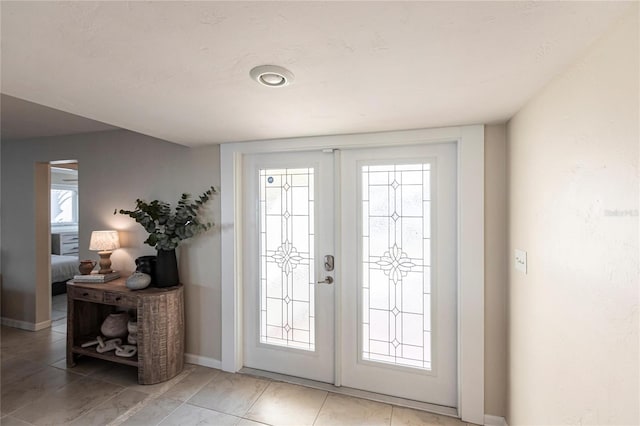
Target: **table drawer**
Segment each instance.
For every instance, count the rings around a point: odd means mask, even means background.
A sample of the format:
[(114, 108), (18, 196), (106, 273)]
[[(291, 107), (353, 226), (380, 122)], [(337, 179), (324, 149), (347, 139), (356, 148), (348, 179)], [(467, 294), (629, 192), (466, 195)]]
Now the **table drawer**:
[(104, 291), (82, 288), (72, 288), (71, 297), (78, 300), (83, 300), (102, 303), (103, 301), (103, 297)]
[(137, 307), (137, 297), (121, 293), (105, 291), (104, 296), (104, 303), (135, 308)]

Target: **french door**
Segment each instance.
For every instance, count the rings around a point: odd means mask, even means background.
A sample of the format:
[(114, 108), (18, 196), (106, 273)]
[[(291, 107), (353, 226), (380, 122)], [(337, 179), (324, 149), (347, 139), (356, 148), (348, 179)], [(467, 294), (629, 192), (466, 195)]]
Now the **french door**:
[(326, 382), (334, 382), (334, 284), (317, 283), (329, 276), (333, 280), (333, 271), (324, 271), (323, 256), (333, 254), (334, 162), (332, 154), (320, 152), (284, 153), (246, 156), (244, 170), (244, 183), (245, 222), (244, 246), (247, 251), (244, 257), (244, 366)]
[(243, 257), (244, 366), (316, 380), (389, 395), (453, 407), (457, 407), (456, 196), (456, 144), (432, 144), (422, 146), (356, 149), (331, 152), (306, 152), (275, 154), (245, 155), (243, 181), (244, 198)]

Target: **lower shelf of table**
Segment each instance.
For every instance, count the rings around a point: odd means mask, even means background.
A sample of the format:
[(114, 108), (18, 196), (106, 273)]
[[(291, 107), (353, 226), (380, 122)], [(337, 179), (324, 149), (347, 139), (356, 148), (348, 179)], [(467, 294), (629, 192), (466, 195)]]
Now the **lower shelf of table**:
[[(95, 346), (83, 348), (81, 345), (84, 341), (84, 340), (80, 342), (80, 345), (76, 345), (72, 346), (71, 351), (73, 353), (88, 356), (113, 362), (136, 367), (139, 367), (138, 356), (137, 354), (132, 357), (121, 357), (115, 355), (115, 351), (111, 351), (102, 353), (98, 353)], [(90, 339), (86, 339), (87, 342)]]

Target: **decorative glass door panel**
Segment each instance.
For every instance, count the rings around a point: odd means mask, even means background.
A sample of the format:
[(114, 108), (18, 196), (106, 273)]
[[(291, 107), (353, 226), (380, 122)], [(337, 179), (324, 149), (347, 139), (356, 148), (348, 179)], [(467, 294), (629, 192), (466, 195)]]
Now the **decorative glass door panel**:
[(293, 169), (259, 169), (260, 198), (259, 202), (260, 230), (260, 343), (279, 345), (313, 351), (315, 348), (315, 319), (314, 315), (315, 297), (314, 286), (315, 280), (314, 197), (314, 168), (297, 168)]
[(324, 271), (320, 259), (333, 253), (333, 214), (318, 214), (325, 211), (333, 213), (333, 154), (318, 152), (287, 153), (246, 155), (244, 163), (243, 185), (245, 213), (243, 235), (244, 264), (243, 268), (244, 366), (326, 382), (334, 381), (334, 285), (318, 284), (333, 273)]
[[(456, 279), (457, 246), (456, 227), (456, 144), (442, 144), (386, 148), (356, 149), (343, 152), (341, 157), (341, 243), (343, 264), (341, 302), (342, 386), (356, 388), (451, 407), (457, 406), (457, 322)], [(352, 267), (345, 266), (350, 258)]]
[(431, 208), (430, 196), (431, 192), (431, 163), (412, 163), (408, 164), (376, 164), (360, 166), (362, 227), (361, 238), (361, 354), (363, 360), (416, 368), (431, 370)]

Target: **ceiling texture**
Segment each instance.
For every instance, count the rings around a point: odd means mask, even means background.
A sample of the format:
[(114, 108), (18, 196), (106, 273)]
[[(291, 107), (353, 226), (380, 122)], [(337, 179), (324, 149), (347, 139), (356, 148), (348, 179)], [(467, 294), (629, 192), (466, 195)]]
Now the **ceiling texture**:
[[(547, 82), (574, 61), (631, 7), (629, 2), (585, 2), (263, 2), (46, 2), (2, 1), (1, 8), (2, 65), (1, 93), (20, 99), (93, 120), (93, 125), (123, 128), (188, 146), (239, 141), (502, 122), (508, 119)], [(295, 82), (279, 89), (260, 86), (248, 76), (253, 66), (273, 63), (288, 68), (295, 76)], [(7, 97), (3, 96), (3, 120), (10, 120), (4, 110)]]

